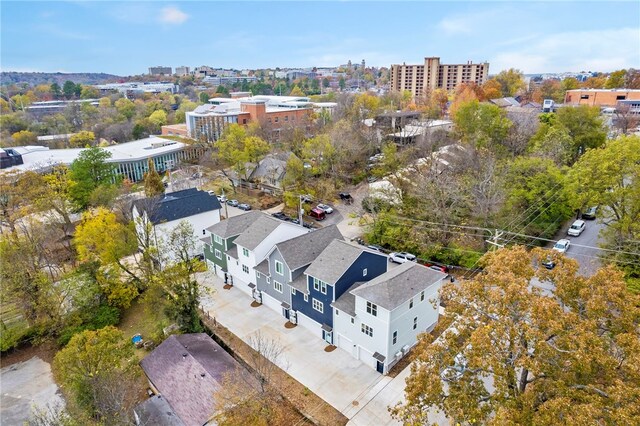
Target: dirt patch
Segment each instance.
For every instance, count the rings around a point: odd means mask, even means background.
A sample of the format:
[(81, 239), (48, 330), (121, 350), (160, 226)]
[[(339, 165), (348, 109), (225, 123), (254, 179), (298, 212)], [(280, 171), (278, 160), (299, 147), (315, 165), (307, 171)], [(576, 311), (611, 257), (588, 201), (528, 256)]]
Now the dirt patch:
[[(295, 424), (312, 423), (318, 425), (334, 426), (347, 424), (348, 420), (345, 416), (283, 370), (277, 369), (270, 385), (275, 387), (280, 395), (299, 413), (300, 421)], [(249, 354), (255, 350), (224, 327), (203, 315), (200, 318), (213, 335), (214, 339), (224, 347), (229, 349), (230, 353), (242, 363), (251, 367)]]
[(328, 352), (333, 352), (337, 347), (333, 345), (329, 345), (324, 348), (324, 351), (330, 353)]
[(417, 355), (417, 351), (412, 348), (409, 353), (399, 360), (390, 370), (387, 375), (392, 378), (394, 378), (399, 375), (402, 371), (416, 359)]
[(256, 301), (252, 301), (250, 305), (250, 306), (254, 308), (262, 306), (260, 305), (262, 304)]
[(232, 288), (232, 285), (226, 284), (224, 286), (223, 284), (223, 289), (228, 290)]
[(284, 327), (288, 329), (292, 329), (296, 327), (297, 325), (298, 324), (294, 324), (289, 321), (287, 321), (284, 325)]
[(39, 345), (35, 346), (29, 343), (13, 349), (5, 353), (0, 356), (0, 367), (6, 367), (21, 362), (29, 360), (35, 356), (50, 364), (52, 363), (54, 357), (58, 350), (58, 348), (54, 341), (50, 340), (51, 341), (46, 341)]

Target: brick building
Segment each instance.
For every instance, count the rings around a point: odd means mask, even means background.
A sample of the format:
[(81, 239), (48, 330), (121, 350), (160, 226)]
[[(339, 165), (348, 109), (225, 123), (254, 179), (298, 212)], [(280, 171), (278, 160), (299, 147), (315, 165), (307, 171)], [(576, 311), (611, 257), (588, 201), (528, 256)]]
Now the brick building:
[(576, 89), (566, 91), (565, 99), (564, 103), (567, 105), (583, 105), (605, 107), (615, 107), (619, 101), (633, 101), (640, 100), (640, 89)]

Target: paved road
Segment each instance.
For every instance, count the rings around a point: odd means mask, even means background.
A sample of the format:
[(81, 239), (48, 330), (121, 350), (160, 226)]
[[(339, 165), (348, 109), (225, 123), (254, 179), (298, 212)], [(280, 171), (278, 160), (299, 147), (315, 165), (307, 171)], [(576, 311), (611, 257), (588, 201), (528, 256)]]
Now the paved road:
[[(594, 274), (597, 269), (601, 266), (601, 262), (599, 258), (603, 252), (595, 248), (579, 247), (578, 245), (593, 247), (598, 247), (600, 239), (600, 231), (606, 226), (596, 220), (587, 220), (585, 229), (579, 237), (571, 237), (567, 236), (566, 232), (569, 226), (573, 223), (574, 218), (564, 225), (556, 236), (556, 239), (566, 238), (570, 240), (572, 244), (566, 254), (567, 256), (576, 260), (579, 262), (579, 273), (588, 276)], [(549, 243), (548, 247), (552, 247), (554, 243)]]

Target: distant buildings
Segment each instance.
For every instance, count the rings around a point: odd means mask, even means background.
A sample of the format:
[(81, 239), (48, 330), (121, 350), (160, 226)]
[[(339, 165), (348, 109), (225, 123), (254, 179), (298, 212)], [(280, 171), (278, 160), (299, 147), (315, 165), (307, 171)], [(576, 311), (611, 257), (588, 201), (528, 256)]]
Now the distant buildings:
[(208, 83), (216, 86), (223, 85), (232, 84), (240, 82), (248, 82), (246, 83), (256, 82), (258, 79), (254, 76), (206, 76), (203, 80), (204, 83)]
[(438, 89), (454, 90), (459, 84), (474, 82), (479, 85), (484, 83), (488, 77), (489, 64), (485, 62), (484, 63), (474, 64), (470, 61), (465, 64), (441, 64), (439, 57), (426, 57), (424, 64), (415, 65), (397, 64), (391, 65), (391, 91), (410, 91), (414, 97), (422, 96), (426, 91)]
[(176, 67), (175, 72), (176, 75), (179, 76), (186, 76), (190, 74), (190, 68), (186, 66), (178, 66), (180, 67)]
[(107, 94), (111, 92), (118, 92), (126, 96), (130, 96), (145, 93), (159, 93), (164, 92), (177, 93), (179, 89), (177, 85), (168, 82), (129, 82), (125, 83), (112, 83), (97, 85), (93, 86), (100, 90), (101, 94)]
[(97, 107), (99, 103), (98, 99), (80, 99), (78, 100), (58, 100), (34, 102), (25, 108), (26, 112), (33, 116), (34, 118), (39, 119), (45, 116), (54, 114), (61, 113), (68, 107), (71, 105), (78, 105), (78, 107), (84, 104), (90, 104)]
[(584, 105), (604, 107), (614, 107), (621, 101), (636, 101), (640, 100), (640, 90), (636, 89), (577, 89), (566, 91), (565, 99), (564, 103), (567, 105)]
[[(219, 138), (226, 127), (231, 124), (237, 124), (246, 125), (252, 122), (258, 122), (266, 129), (271, 131), (274, 138), (278, 140), (281, 129), (289, 127), (308, 127), (308, 116), (314, 111), (314, 104), (306, 97), (284, 96), (265, 96), (261, 95), (236, 98), (214, 98), (209, 100), (209, 104), (201, 105), (191, 112), (186, 113), (187, 134), (190, 138), (210, 142), (214, 142)], [(326, 108), (327, 103), (323, 103), (322, 108)]]
[(149, 74), (152, 75), (163, 75), (168, 76), (172, 75), (172, 69), (171, 67), (161, 66), (158, 66), (154, 67), (149, 67)]

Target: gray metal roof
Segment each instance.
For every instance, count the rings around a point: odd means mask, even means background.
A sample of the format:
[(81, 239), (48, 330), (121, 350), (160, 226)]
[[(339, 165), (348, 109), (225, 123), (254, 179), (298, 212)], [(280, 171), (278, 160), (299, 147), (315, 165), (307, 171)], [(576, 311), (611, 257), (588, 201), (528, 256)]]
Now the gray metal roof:
[(279, 226), (284, 223), (264, 214), (262, 214), (242, 232), (234, 242), (237, 245), (248, 249), (253, 250), (270, 234)]
[(249, 212), (228, 218), (205, 229), (213, 234), (217, 235), (224, 239), (238, 235), (245, 231), (250, 224), (254, 222), (260, 217), (266, 215), (258, 210), (254, 210)]
[(331, 225), (326, 227), (276, 244), (276, 246), (290, 270), (294, 271), (313, 262), (334, 239), (342, 240), (343, 237), (336, 225)]
[(356, 282), (335, 301), (331, 303), (331, 306), (350, 315), (351, 317), (355, 316), (355, 296), (350, 292), (366, 283), (362, 281), (360, 282)]
[(406, 262), (369, 281), (363, 285), (351, 291), (351, 293), (375, 304), (387, 310), (392, 310), (396, 308), (418, 294), (422, 291), (434, 285), (447, 276), (445, 273), (433, 270), (413, 262)]
[[(341, 240), (333, 240), (311, 264), (305, 272), (305, 273), (329, 284), (334, 284), (365, 250), (358, 246), (353, 245)], [(386, 257), (381, 255), (381, 257), (386, 263)]]

